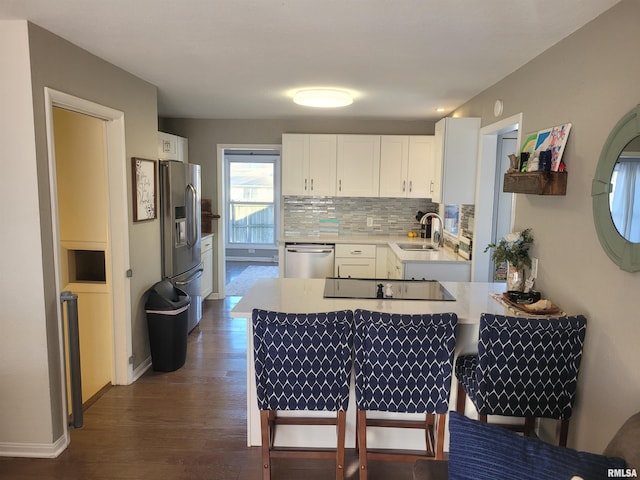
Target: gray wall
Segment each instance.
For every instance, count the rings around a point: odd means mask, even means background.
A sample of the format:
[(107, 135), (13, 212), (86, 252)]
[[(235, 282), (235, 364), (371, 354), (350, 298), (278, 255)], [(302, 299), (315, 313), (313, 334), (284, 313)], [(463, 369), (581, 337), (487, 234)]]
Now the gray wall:
[[(626, 273), (612, 263), (599, 244), (592, 218), (591, 184), (602, 147), (610, 131), (621, 117), (640, 102), (640, 29), (640, 1), (625, 0), (612, 9), (459, 108), (454, 114), (461, 116), (480, 116), (484, 126), (523, 111), (523, 134), (569, 122), (573, 125), (563, 158), (568, 170), (567, 196), (553, 197), (518, 195), (515, 216), (516, 229), (531, 227), (535, 236), (534, 255), (540, 259), (538, 288), (566, 311), (585, 314), (588, 319), (586, 341), (569, 441), (575, 447), (600, 453), (624, 420), (639, 409), (640, 389), (640, 320), (638, 316), (638, 293), (640, 289), (640, 273)], [(496, 99), (504, 100), (503, 117), (494, 118), (493, 105)]]
[[(128, 204), (131, 205), (131, 168), (128, 167), (131, 157), (157, 159), (157, 88), (35, 25), (29, 24), (30, 44), (39, 178), (41, 211), (49, 212), (48, 171), (43, 93), (45, 86), (125, 112), (125, 122)], [(137, 223), (132, 223), (132, 212), (129, 208), (129, 232), (130, 266), (134, 273), (131, 283), (132, 321), (132, 345), (134, 357), (134, 368), (150, 355), (142, 297), (147, 288), (161, 278), (160, 257), (159, 220)], [(49, 216), (41, 215), (44, 251), (46, 284), (53, 290), (54, 286), (52, 256), (53, 244), (49, 234), (52, 230)], [(53, 291), (45, 291), (45, 295), (52, 301), (56, 301)]]
[[(3, 294), (11, 298), (11, 307), (20, 310), (19, 302), (42, 303), (42, 314), (22, 319), (25, 324), (37, 329), (31, 336), (25, 327), (15, 332), (7, 321), (0, 342), (3, 365), (18, 366), (10, 372), (2, 370), (2, 391), (0, 407), (3, 427), (0, 431), (0, 443), (3, 447), (19, 449), (21, 444), (46, 445), (60, 440), (64, 425), (62, 415), (62, 382), (57, 315), (58, 299), (55, 292), (55, 283), (48, 161), (45, 125), (44, 87), (48, 87), (125, 112), (126, 157), (127, 165), (131, 156), (157, 158), (157, 95), (155, 86), (147, 83), (35, 25), (22, 22), (25, 34), (24, 51), (19, 27), (13, 36), (20, 54), (0, 50), (4, 64), (9, 71), (25, 62), (30, 66), (32, 97), (27, 100), (15, 99), (3, 103), (3, 116), (17, 120), (31, 115), (33, 132), (28, 140), (19, 139), (15, 134), (4, 142), (8, 151), (19, 152), (11, 161), (24, 163), (26, 168), (32, 155), (35, 169), (25, 168), (18, 174), (2, 179), (6, 186), (37, 183), (38, 210), (26, 212), (24, 222), (14, 225), (11, 248), (4, 251), (33, 267), (22, 275), (39, 275), (31, 280), (31, 289), (21, 289), (18, 282), (9, 283)], [(129, 210), (131, 268), (135, 272), (130, 284), (132, 301), (132, 334), (133, 351), (137, 361), (145, 360), (149, 353), (144, 312), (140, 300), (143, 292), (160, 277), (159, 225), (157, 221), (133, 225)], [(22, 239), (34, 232), (24, 226), (34, 216), (39, 219), (39, 252), (32, 251)], [(16, 202), (19, 196), (13, 195), (11, 189), (3, 188), (3, 204), (18, 208)], [(43, 378), (48, 380), (47, 393), (36, 398), (31, 389), (31, 384), (40, 384)], [(38, 422), (43, 412), (49, 413), (51, 424), (48, 429)], [(35, 357), (46, 350), (47, 364), (35, 363)], [(129, 206), (131, 202), (131, 179), (129, 166), (127, 182)], [(21, 275), (14, 271), (11, 276)], [(9, 309), (5, 314), (13, 315)]]

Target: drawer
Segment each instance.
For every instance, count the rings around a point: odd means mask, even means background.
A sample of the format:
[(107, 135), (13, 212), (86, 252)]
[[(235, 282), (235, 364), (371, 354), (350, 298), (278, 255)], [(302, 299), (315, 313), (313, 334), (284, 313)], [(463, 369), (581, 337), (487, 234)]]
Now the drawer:
[(201, 250), (202, 252), (207, 251), (212, 249), (213, 243), (213, 238), (212, 236), (208, 236), (201, 239)]
[(345, 258), (376, 258), (376, 245), (350, 244), (335, 244), (335, 253), (336, 257)]

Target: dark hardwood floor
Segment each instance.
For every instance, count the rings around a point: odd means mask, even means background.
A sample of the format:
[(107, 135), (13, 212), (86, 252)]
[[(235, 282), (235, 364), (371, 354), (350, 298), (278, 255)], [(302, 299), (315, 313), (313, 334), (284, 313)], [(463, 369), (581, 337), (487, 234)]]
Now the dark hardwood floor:
[[(128, 480), (137, 479), (186, 480), (261, 480), (260, 448), (246, 446), (246, 329), (244, 320), (230, 318), (229, 311), (240, 297), (229, 297), (224, 300), (206, 301), (201, 325), (189, 335), (187, 360), (184, 367), (172, 373), (160, 373), (150, 370), (131, 386), (113, 386), (84, 412), (84, 428), (71, 431), (71, 445), (56, 459), (0, 458), (0, 479), (25, 480)], [(334, 478), (334, 467), (330, 460), (278, 459), (273, 461), (273, 480), (321, 480)], [(370, 480), (411, 480), (412, 465), (408, 463), (369, 462)], [(358, 479), (357, 455), (354, 450), (348, 450), (346, 466), (347, 480)]]

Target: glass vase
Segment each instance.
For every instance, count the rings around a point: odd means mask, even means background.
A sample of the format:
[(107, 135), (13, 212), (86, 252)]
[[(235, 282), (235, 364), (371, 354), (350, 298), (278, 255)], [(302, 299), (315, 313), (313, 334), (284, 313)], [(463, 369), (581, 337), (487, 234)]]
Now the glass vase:
[(524, 275), (524, 268), (516, 266), (508, 262), (507, 267), (507, 274), (506, 279), (507, 287), (507, 291), (523, 291), (525, 278)]

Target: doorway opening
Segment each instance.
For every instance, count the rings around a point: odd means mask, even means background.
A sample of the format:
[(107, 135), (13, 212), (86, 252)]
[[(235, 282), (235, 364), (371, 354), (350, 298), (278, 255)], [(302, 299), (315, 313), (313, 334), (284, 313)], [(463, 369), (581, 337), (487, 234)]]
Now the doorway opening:
[[(131, 304), (129, 279), (123, 274), (129, 267), (129, 240), (125, 158), (124, 113), (45, 87), (46, 124), (49, 167), (49, 183), (51, 195), (52, 236), (54, 244), (54, 269), (56, 277), (56, 291), (59, 297), (63, 289), (84, 288), (90, 294), (98, 294), (100, 289), (107, 291), (103, 298), (97, 298), (98, 305), (89, 307), (108, 312), (107, 333), (103, 332), (98, 335), (108, 335), (108, 365), (104, 365), (110, 384), (129, 384), (132, 380), (133, 372), (129, 360), (131, 353)], [(101, 179), (93, 181), (104, 182), (101, 188), (104, 199), (101, 224), (101, 241), (79, 233), (73, 229), (87, 230), (85, 223), (93, 221), (85, 212), (79, 222), (71, 222), (71, 228), (61, 228), (61, 223), (70, 223), (64, 217), (68, 212), (63, 210), (66, 204), (77, 204), (83, 201), (74, 197), (79, 193), (67, 188), (73, 186), (73, 175), (79, 175), (76, 181), (83, 182), (80, 159), (65, 165), (59, 164), (56, 155), (64, 142), (84, 135), (74, 122), (62, 138), (55, 135), (65, 129), (60, 122), (68, 113), (72, 119), (91, 126), (102, 139), (102, 144), (93, 150), (101, 157), (102, 167), (95, 166)], [(63, 328), (64, 324), (63, 309), (58, 307), (58, 315), (60, 351), (59, 367), (63, 372), (65, 368)], [(63, 398), (60, 414), (64, 419), (63, 423), (67, 429), (66, 386), (68, 379), (61, 374)], [(71, 177), (70, 182), (59, 191), (58, 176)]]
[(280, 146), (266, 145), (230, 145), (218, 147), (218, 203), (223, 213), (218, 234), (218, 278), (219, 296), (243, 296), (257, 278), (272, 278), (278, 276), (278, 242), (280, 230)]
[[(516, 153), (521, 142), (521, 129), (523, 113), (520, 113), (480, 129), (479, 147), (475, 206), (475, 214), (476, 226), (474, 233), (473, 243), (475, 247), (472, 262), (472, 281), (485, 282), (494, 282), (494, 269), (490, 252), (484, 252), (485, 247), (497, 239), (500, 231), (512, 231), (514, 219), (516, 196), (511, 194), (502, 198), (499, 194), (502, 190), (502, 185), (498, 179), (502, 179), (506, 169), (501, 165), (503, 157), (511, 153), (514, 146)], [(499, 153), (504, 147), (508, 151)], [(508, 139), (504, 143), (501, 139)]]

